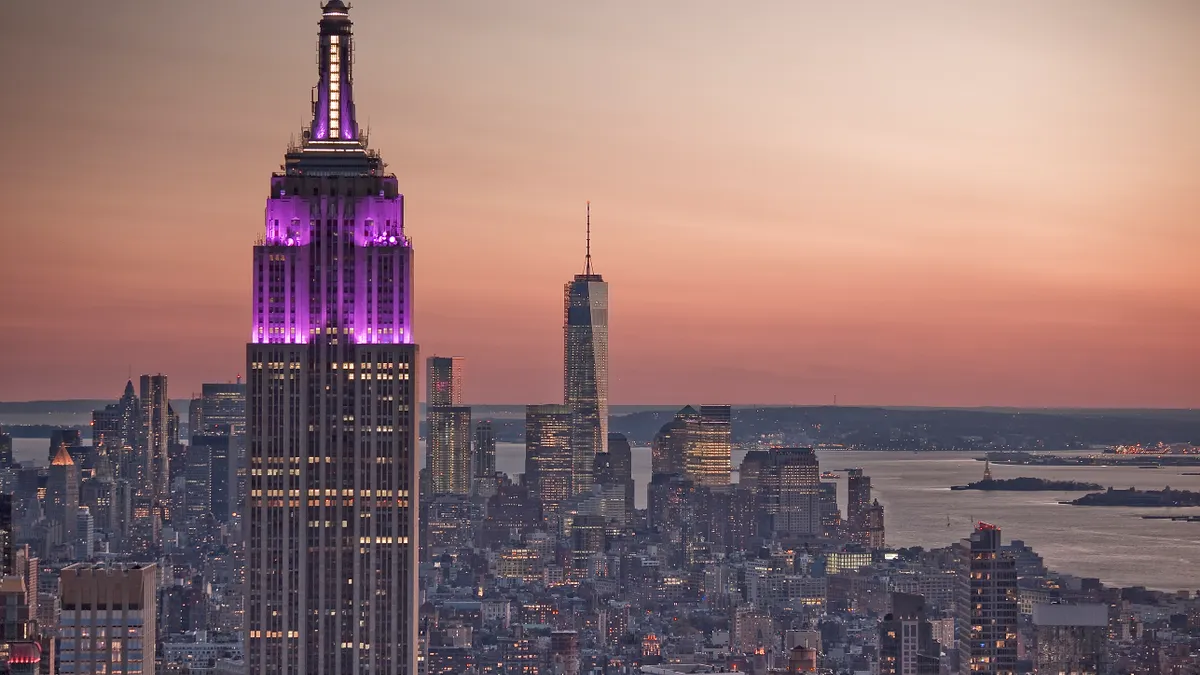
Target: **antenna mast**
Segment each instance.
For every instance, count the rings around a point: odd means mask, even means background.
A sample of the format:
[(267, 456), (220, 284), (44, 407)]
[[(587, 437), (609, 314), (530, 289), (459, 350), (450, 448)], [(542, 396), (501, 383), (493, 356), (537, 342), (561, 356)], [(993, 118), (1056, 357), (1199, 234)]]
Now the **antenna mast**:
[(591, 275), (592, 273), (590, 246), (590, 199), (586, 203), (586, 244), (585, 267), (585, 275)]

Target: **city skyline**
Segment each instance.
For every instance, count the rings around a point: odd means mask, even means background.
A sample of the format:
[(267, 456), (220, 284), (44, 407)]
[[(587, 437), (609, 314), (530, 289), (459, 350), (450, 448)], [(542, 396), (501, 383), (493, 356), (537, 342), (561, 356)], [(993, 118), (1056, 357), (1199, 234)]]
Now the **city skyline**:
[[(462, 354), (474, 364), (465, 397), (470, 404), (555, 401), (561, 384), (558, 283), (577, 270), (582, 248), (581, 205), (593, 201), (594, 253), (614, 286), (610, 402), (671, 405), (698, 398), (738, 403), (988, 406), (1199, 407), (1200, 283), (1189, 260), (1200, 236), (1188, 223), (1200, 209), (1200, 134), (1188, 113), (1200, 102), (1189, 72), (1200, 51), (1192, 36), (1200, 11), (1194, 4), (1014, 3), (984, 9), (930, 2), (916, 13), (868, 2), (857, 8), (763, 3), (756, 12), (711, 3), (665, 4), (630, 6), (529, 8), (355, 7), (365, 32), (357, 100), (374, 113), (372, 145), (399, 148), (391, 167), (410, 194), (425, 257), (417, 315), (428, 352)], [(0, 261), (3, 301), (0, 400), (110, 397), (133, 372), (163, 372), (180, 393), (236, 375), (249, 309), (247, 248), (260, 226), (263, 172), (307, 114), (308, 70), (287, 56), (307, 49), (304, 15), (278, 2), (146, 8), (126, 1), (63, 11), (58, 2), (17, 4), (0, 32), (3, 55), (32, 65), (14, 72), (11, 151), (28, 161), (4, 181), (10, 241)], [(71, 200), (50, 176), (66, 157), (72, 169)], [(717, 349), (736, 358), (715, 368), (696, 367)]]

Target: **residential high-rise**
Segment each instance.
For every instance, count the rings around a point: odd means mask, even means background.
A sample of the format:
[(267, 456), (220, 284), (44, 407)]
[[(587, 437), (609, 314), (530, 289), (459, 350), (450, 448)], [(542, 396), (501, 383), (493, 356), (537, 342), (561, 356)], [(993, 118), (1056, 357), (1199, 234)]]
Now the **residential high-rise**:
[(862, 468), (849, 468), (847, 472), (847, 510), (846, 515), (848, 524), (852, 528), (859, 527), (863, 519), (864, 512), (871, 502), (871, 485), (870, 478), (864, 474)]
[(472, 485), (471, 420), (471, 409), (463, 405), (463, 375), (465, 359), (461, 357), (444, 357), (432, 356), (427, 361), (427, 460), (434, 494), (469, 494)]
[(71, 542), (75, 540), (80, 483), (78, 469), (70, 453), (66, 444), (61, 444), (51, 464), (47, 483), (46, 504), (46, 516), (52, 521), (58, 522), (62, 529), (62, 538), (64, 542)]
[(282, 171), (271, 176), (263, 239), (254, 247), (252, 321), (247, 370), (248, 493), (244, 528), (247, 556), (246, 657), (249, 674), (416, 674), (417, 649), (417, 420), (419, 364), (413, 333), (413, 251), (405, 230), (403, 200), (397, 180), (357, 126), (352, 92), (354, 53), (350, 11), (342, 0), (328, 0), (322, 8), (316, 53), (319, 74), (310, 126), (286, 153)]
[(155, 565), (111, 566), (80, 563), (62, 569), (59, 581), (59, 598), (61, 602), (59, 629), (58, 674), (65, 675), (104, 673), (139, 673), (143, 675), (155, 675), (155, 647), (157, 640), (157, 571)]
[(783, 537), (812, 537), (821, 535), (820, 479), (819, 463), (813, 448), (771, 448), (768, 455), (768, 462), (759, 480), (765, 510), (770, 518), (772, 532)]
[(526, 480), (535, 497), (539, 498), (547, 512), (556, 511), (559, 506), (572, 496), (573, 463), (572, 447), (573, 415), (570, 406), (552, 404), (527, 406), (525, 423), (526, 463)]
[(129, 380), (119, 401), (93, 412), (92, 429), (92, 443), (94, 448), (102, 445), (106, 448), (112, 467), (114, 479), (129, 479), (140, 474), (137, 450), (140, 446), (141, 436), (143, 432), (141, 403), (135, 391), (132, 381)]
[(593, 272), (590, 250), (590, 201), (587, 218), (587, 242), (584, 271), (564, 286), (564, 401), (572, 413), (572, 494), (580, 494), (591, 490), (595, 455), (605, 451), (608, 431), (608, 285), (600, 274)]
[(140, 486), (157, 506), (169, 495), (170, 418), (167, 379), (166, 375), (142, 375), (140, 379), (140, 400), (142, 407), (142, 428), (140, 438), (141, 465), (139, 474)]
[(891, 593), (891, 611), (885, 615), (879, 627), (880, 643), (879, 675), (939, 675), (941, 662), (941, 647), (933, 638), (933, 628), (926, 613), (924, 597), (905, 593)]
[(963, 546), (968, 559), (966, 564), (969, 588), (969, 612), (967, 648), (969, 652), (969, 672), (991, 675), (1012, 675), (1015, 671), (1017, 654), (1018, 616), (1018, 587), (1014, 559), (1001, 547), (1001, 531), (995, 526), (981, 521)]
[(463, 392), (465, 361), (465, 357), (450, 357), (432, 356), (427, 359), (427, 394), (426, 405), (430, 407), (453, 406), (464, 406)]

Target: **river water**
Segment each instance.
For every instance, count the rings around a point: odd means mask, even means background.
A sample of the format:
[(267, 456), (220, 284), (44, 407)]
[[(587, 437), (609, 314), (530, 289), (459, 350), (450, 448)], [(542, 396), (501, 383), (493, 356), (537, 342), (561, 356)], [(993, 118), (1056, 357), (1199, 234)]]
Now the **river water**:
[[(1109, 585), (1126, 586), (1140, 585), (1159, 590), (1200, 589), (1200, 523), (1141, 519), (1143, 514), (1200, 513), (1200, 509), (1173, 509), (1073, 506), (1058, 504), (1082, 493), (950, 491), (948, 487), (980, 479), (984, 464), (976, 460), (980, 453), (929, 452), (923, 453), (836, 451), (820, 453), (821, 470), (842, 472), (846, 467), (862, 467), (872, 480), (873, 494), (885, 508), (886, 542), (892, 546), (942, 547), (968, 536), (977, 520), (987, 521), (1001, 528), (1005, 540), (1021, 539), (1034, 548), (1053, 570), (1085, 577), (1097, 577)], [(1200, 477), (1181, 474), (1200, 471), (1194, 467), (1152, 469), (1089, 467), (1043, 467), (992, 465), (995, 478), (1026, 476), (1098, 483), (1105, 486), (1156, 489), (1166, 486), (1200, 492)], [(637, 506), (644, 509), (651, 469), (649, 448), (637, 447), (632, 451)], [(512, 443), (497, 444), (497, 469), (513, 476), (524, 471), (524, 445)], [(48, 439), (14, 439), (15, 460), (46, 464)], [(845, 477), (838, 490), (845, 513)], [(743, 453), (736, 452), (732, 462), (736, 469)]]

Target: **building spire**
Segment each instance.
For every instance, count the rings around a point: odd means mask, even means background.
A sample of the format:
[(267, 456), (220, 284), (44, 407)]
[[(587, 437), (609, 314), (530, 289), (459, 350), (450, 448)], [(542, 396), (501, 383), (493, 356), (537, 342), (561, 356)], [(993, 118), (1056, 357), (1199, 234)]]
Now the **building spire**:
[(586, 237), (585, 272), (584, 270), (585, 275), (591, 275), (592, 271), (590, 247), (590, 199), (586, 203)]
[(359, 140), (359, 131), (356, 121), (352, 91), (353, 39), (349, 8), (342, 0), (329, 0), (322, 8), (318, 45), (319, 80), (316, 88), (312, 123), (310, 133), (313, 140)]

